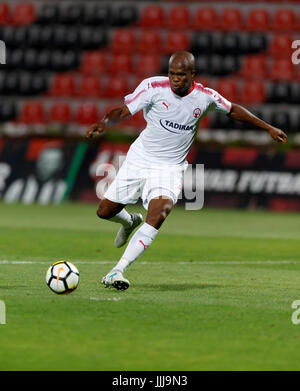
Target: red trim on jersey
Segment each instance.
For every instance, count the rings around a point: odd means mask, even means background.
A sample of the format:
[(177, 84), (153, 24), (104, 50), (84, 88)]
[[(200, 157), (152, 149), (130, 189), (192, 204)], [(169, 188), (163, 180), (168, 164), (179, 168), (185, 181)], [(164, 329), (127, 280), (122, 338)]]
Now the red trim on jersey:
[(193, 84), (191, 89), (188, 94), (185, 95), (185, 96), (190, 94), (194, 89), (196, 84), (194, 80), (193, 83)]
[(228, 105), (220, 96), (218, 100), (218, 102), (219, 100), (221, 104), (229, 111), (231, 110), (231, 104)]
[(154, 88), (160, 87), (165, 88), (170, 86), (170, 84), (169, 80), (166, 80), (162, 81), (155, 81), (151, 83), (151, 86)]
[[(196, 84), (195, 87), (196, 89), (201, 91), (210, 95), (214, 95), (214, 93), (208, 89), (204, 87), (203, 86), (203, 85), (199, 83), (194, 83)], [(222, 104), (229, 112), (231, 108), (231, 105), (228, 105), (219, 94), (217, 95), (219, 95), (217, 101)]]
[(144, 92), (146, 92), (146, 89), (144, 89), (141, 91), (136, 95), (130, 99), (126, 100), (125, 103), (125, 104), (129, 104), (133, 102), (135, 100)]
[[(166, 81), (155, 81), (151, 83), (151, 87), (154, 88), (160, 87), (165, 88), (170, 86), (169, 80), (164, 80)], [(146, 92), (147, 89), (143, 89), (136, 95), (130, 99), (125, 101), (125, 104), (129, 104), (133, 102), (135, 100), (144, 92)], [(149, 87), (149, 82), (148, 85)]]
[(212, 94), (212, 93), (211, 91), (207, 90), (206, 89), (203, 85), (199, 83), (195, 83), (195, 87), (196, 89), (201, 91), (205, 93)]

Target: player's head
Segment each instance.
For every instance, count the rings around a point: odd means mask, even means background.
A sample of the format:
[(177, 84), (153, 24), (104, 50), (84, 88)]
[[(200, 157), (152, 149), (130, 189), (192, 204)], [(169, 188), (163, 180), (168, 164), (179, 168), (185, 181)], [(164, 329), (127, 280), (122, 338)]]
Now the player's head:
[(170, 57), (169, 64), (168, 76), (170, 81), (171, 88), (177, 95), (182, 96), (186, 95), (190, 90), (192, 86), (195, 75), (195, 60), (193, 54), (189, 52), (185, 51), (177, 51)]

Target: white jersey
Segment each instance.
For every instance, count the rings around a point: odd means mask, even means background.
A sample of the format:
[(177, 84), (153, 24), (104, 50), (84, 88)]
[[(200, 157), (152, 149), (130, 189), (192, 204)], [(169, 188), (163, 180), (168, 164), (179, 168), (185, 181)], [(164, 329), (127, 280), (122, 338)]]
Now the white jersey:
[(231, 103), (214, 90), (209, 88), (205, 88), (202, 84), (194, 82), (190, 92), (181, 98), (172, 91), (168, 77), (157, 76), (145, 79), (139, 85), (133, 93), (125, 96), (125, 104), (132, 115), (143, 109), (144, 117), (147, 123), (146, 127), (131, 146), (128, 152), (127, 159), (137, 163), (140, 161), (145, 164), (158, 165), (162, 164), (173, 165), (181, 165), (185, 163), (186, 157), (197, 133), (201, 119), (211, 111), (220, 111), (225, 113), (229, 113), (231, 109)]

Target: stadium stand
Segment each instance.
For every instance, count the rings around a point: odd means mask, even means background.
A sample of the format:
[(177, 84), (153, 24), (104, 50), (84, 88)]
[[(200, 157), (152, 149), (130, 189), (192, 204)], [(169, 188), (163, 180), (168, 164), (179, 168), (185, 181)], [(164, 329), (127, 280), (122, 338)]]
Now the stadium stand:
[(142, 9), (140, 19), (138, 24), (142, 27), (161, 28), (164, 24), (164, 8), (159, 5), (150, 5), (146, 6)]
[(42, 103), (37, 101), (26, 101), (23, 105), (21, 110), (20, 119), (19, 117), (20, 122), (27, 124), (45, 123), (45, 116), (44, 107)]
[[(260, 3), (251, 0), (226, 2), (172, 1), (151, 2), (144, 1), (116, 2), (103, 2), (91, 0), (66, 1), (34, 0), (23, 1), (0, 2), (0, 38), (7, 45), (7, 63), (3, 66), (0, 78), (0, 122), (11, 121), (23, 122), (30, 127), (31, 123), (71, 122), (76, 126), (84, 126), (99, 119), (102, 109), (116, 104), (144, 78), (153, 75), (167, 73), (169, 54), (180, 49), (191, 50), (196, 58), (197, 78), (222, 93), (229, 99), (260, 110), (262, 117), (269, 118), (271, 109), (275, 123), (281, 123), (288, 132), (296, 132), (299, 121), (292, 113), (300, 98), (300, 70), (291, 60), (292, 43), (297, 37), (300, 25), (300, 1), (271, 1)], [(215, 115), (204, 124), (214, 129), (236, 127), (228, 119)], [(139, 114), (124, 124), (135, 132), (144, 122)]]
[(50, 122), (67, 124), (72, 119), (71, 114), (71, 108), (69, 104), (67, 103), (60, 102), (58, 103), (53, 103), (50, 109), (49, 118)]

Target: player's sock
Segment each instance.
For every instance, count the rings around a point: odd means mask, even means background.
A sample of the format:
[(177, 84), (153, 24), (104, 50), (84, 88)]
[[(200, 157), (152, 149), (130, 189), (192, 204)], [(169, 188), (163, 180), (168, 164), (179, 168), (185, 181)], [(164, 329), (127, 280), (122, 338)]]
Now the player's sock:
[(159, 231), (153, 227), (145, 222), (135, 233), (132, 237), (128, 244), (126, 249), (117, 265), (112, 270), (117, 270), (123, 273), (133, 261), (141, 255), (150, 245)]
[(131, 214), (128, 213), (124, 208), (117, 214), (113, 217), (108, 220), (110, 221), (118, 223), (119, 223), (126, 227), (131, 226), (133, 222)]

